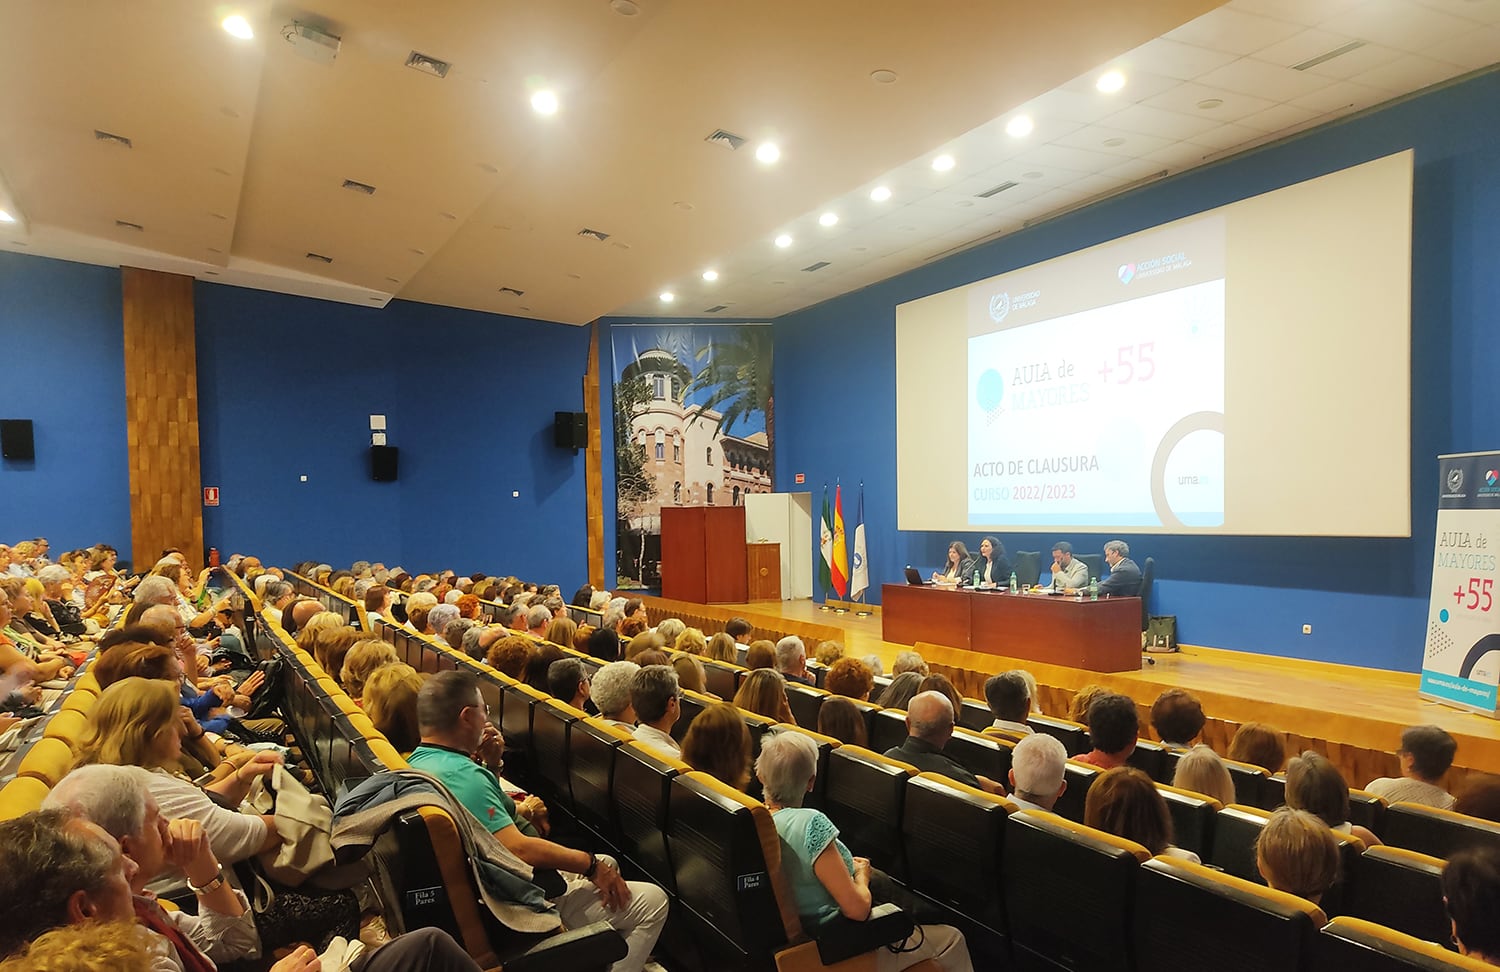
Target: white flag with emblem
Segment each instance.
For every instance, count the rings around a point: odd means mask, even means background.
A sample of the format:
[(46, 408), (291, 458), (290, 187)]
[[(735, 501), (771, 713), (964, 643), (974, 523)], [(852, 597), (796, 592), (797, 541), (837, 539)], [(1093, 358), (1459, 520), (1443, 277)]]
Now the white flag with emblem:
[(853, 557), (851, 568), (851, 598), (858, 598), (869, 586), (868, 577), (865, 528), (863, 513), (863, 489), (861, 485), (854, 536)]

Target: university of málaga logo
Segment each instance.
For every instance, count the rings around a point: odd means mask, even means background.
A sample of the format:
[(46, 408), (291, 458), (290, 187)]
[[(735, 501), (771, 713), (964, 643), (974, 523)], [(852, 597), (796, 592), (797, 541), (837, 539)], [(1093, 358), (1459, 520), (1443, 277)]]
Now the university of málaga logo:
[(1136, 269), (1134, 263), (1126, 263), (1119, 266), (1117, 271), (1117, 275), (1122, 284), (1129, 284), (1135, 275)]
[(989, 314), (996, 323), (1002, 322), (1008, 314), (1010, 309), (1010, 299), (1007, 291), (993, 296), (989, 303)]
[(1450, 493), (1456, 493), (1463, 488), (1464, 480), (1464, 473), (1461, 467), (1454, 467), (1449, 470), (1446, 476), (1446, 483)]

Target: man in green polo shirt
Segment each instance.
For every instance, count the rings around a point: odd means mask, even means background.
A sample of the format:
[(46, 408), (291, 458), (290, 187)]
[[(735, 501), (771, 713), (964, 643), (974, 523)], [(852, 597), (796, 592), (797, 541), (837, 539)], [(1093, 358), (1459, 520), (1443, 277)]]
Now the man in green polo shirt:
[(524, 802), (521, 808), (503, 791), (494, 772), (478, 763), (476, 758), (497, 766), (503, 741), (491, 723), (476, 678), (466, 671), (454, 670), (437, 673), (425, 683), (418, 696), (418, 720), (422, 739), (408, 761), (412, 767), (439, 777), (464, 806), (514, 854), (532, 867), (555, 868), (566, 881), (566, 891), (553, 900), (567, 928), (577, 928), (603, 919), (625, 937), (628, 955), (612, 967), (612, 972), (641, 972), (667, 919), (668, 901), (664, 890), (647, 882), (625, 882), (612, 858), (569, 848), (541, 837), (526, 818)]

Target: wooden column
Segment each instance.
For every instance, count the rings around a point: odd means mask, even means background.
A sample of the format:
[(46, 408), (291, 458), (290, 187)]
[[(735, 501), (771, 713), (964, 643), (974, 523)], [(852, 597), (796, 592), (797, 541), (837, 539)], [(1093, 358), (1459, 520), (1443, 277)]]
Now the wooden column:
[(137, 570), (149, 570), (166, 547), (181, 548), (194, 570), (201, 568), (203, 535), (196, 367), (196, 349), (192, 277), (128, 267), (122, 269), (125, 380), (130, 481), (133, 564)]
[(604, 532), (605, 527), (602, 466), (602, 417), (600, 405), (599, 326), (597, 321), (591, 324), (587, 366), (584, 382), (584, 401), (588, 424), (588, 443), (586, 451), (586, 491), (587, 559), (589, 583), (597, 589), (605, 586)]

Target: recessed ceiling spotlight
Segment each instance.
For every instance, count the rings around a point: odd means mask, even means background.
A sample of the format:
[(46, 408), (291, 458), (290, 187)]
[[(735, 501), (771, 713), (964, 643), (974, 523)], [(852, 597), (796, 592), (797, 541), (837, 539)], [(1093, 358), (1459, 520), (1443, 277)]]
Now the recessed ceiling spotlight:
[(975, 204), (970, 200), (960, 200), (955, 203), (955, 207), (964, 208), (970, 208)]
[(793, 242), (793, 237), (789, 234), (779, 234), (774, 241), (775, 245), (779, 248), (787, 248), (791, 246)]
[(824, 227), (832, 227), (838, 223), (839, 219), (837, 214), (830, 211), (820, 215), (819, 220), (819, 224)]
[(1017, 115), (1010, 119), (1004, 128), (1007, 134), (1015, 138), (1021, 138), (1031, 134), (1034, 129), (1034, 122), (1028, 115)]
[(1034, 170), (1023, 173), (1023, 178), (1034, 180), (1043, 178), (1045, 174), (1041, 171)]
[(887, 201), (891, 198), (892, 192), (888, 186), (878, 186), (871, 190), (870, 195), (871, 200), (877, 202), (882, 202)]
[(886, 69), (877, 69), (870, 74), (871, 79), (877, 83), (882, 84), (890, 84), (896, 82), (898, 79), (896, 72)]
[(559, 108), (559, 102), (556, 94), (549, 90), (541, 90), (533, 94), (531, 98), (531, 105), (537, 113), (550, 116), (556, 113)]
[(713, 282), (717, 280), (719, 276), (718, 271), (711, 269), (709, 269), (702, 272), (702, 280), (709, 282)]
[(1096, 89), (1102, 93), (1110, 94), (1120, 91), (1125, 85), (1126, 79), (1123, 73), (1117, 70), (1109, 70), (1099, 77), (1096, 82)]
[(633, 0), (611, 0), (610, 6), (613, 11), (621, 16), (630, 17), (636, 16), (640, 11), (639, 5)]
[(952, 170), (956, 163), (952, 155), (944, 154), (933, 159), (931, 165), (935, 171), (944, 172)]
[(673, 203), (675, 208), (685, 212), (692, 212), (695, 208), (692, 203), (685, 201), (677, 201)]
[(253, 28), (244, 16), (236, 14), (225, 17), (221, 24), (225, 31), (237, 38), (244, 40), (253, 39), (254, 35)]
[(12, 223), (16, 221), (15, 217), (7, 211), (3, 210), (0, 210), (0, 222), (7, 223)]
[(658, 296), (662, 303), (672, 303), (675, 299), (675, 294), (669, 291), (664, 291)]
[(1196, 106), (1199, 110), (1212, 110), (1221, 107), (1224, 103), (1222, 99), (1216, 98), (1210, 98), (1199, 101)]
[(1104, 140), (1101, 144), (1107, 147), (1118, 147), (1126, 144), (1127, 140), (1123, 137), (1116, 136)]
[(769, 142), (763, 142), (756, 148), (755, 153), (757, 160), (765, 164), (773, 164), (779, 160), (780, 156), (780, 149), (775, 143)]

